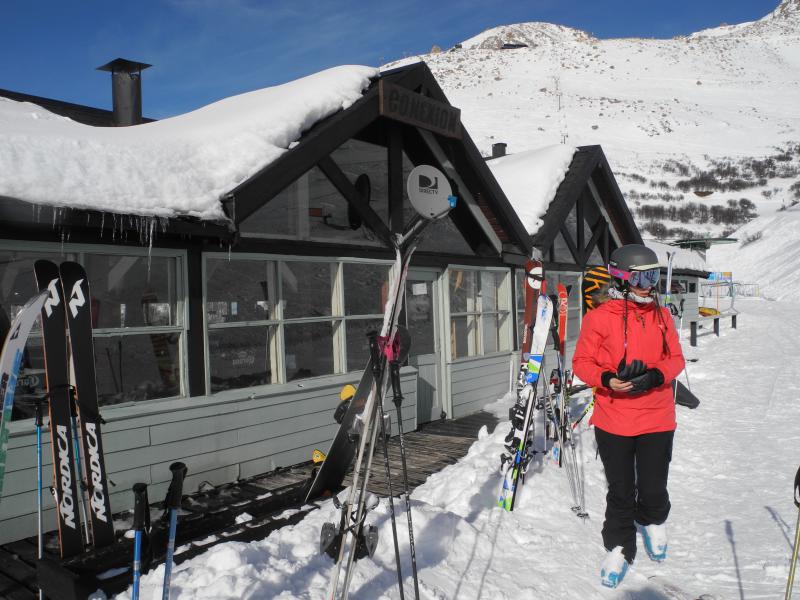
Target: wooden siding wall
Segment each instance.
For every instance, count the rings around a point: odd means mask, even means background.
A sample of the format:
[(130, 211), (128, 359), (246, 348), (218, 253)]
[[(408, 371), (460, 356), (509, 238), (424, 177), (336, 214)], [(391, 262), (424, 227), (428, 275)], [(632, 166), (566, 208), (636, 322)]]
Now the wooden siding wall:
[[(169, 465), (178, 459), (186, 463), (189, 469), (185, 487), (186, 493), (194, 492), (204, 482), (219, 485), (310, 460), (314, 448), (326, 451), (337, 429), (333, 416), (343, 384), (359, 382), (359, 372), (310, 381), (226, 392), (211, 397), (205, 396), (105, 409), (103, 439), (109, 478), (117, 485), (111, 488), (111, 505), (114, 513), (130, 509), (133, 503), (132, 484), (146, 482), (151, 502), (164, 499), (170, 479)], [(0, 501), (0, 544), (34, 535), (36, 530), (36, 464), (35, 435), (31, 421), (12, 425), (3, 495)], [(46, 531), (56, 528), (53, 497), (47, 490), (52, 481), (52, 461), (49, 433), (43, 431), (44, 522)], [(401, 371), (405, 432), (416, 429), (416, 370), (408, 367)], [(392, 418), (393, 434), (398, 430)], [(393, 416), (396, 412), (387, 399)]]
[(489, 356), (482, 356), (459, 360), (449, 364), (447, 368), (451, 383), (452, 413), (448, 418), (458, 418), (481, 410), (485, 405), (494, 401), (503, 396), (510, 390), (511, 378), (510, 353), (502, 353)]

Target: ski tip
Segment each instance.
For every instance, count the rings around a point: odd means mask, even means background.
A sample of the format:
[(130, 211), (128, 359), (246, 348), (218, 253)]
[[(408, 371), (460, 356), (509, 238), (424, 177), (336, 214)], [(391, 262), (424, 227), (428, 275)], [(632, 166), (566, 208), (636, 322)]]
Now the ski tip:
[(312, 463), (317, 464), (324, 462), (326, 458), (326, 454), (321, 451), (315, 448), (312, 453)]

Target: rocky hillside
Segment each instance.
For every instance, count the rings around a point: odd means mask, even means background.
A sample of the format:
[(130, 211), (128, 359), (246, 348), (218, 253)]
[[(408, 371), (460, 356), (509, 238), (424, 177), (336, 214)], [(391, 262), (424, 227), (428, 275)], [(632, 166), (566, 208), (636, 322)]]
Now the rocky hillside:
[(641, 228), (661, 239), (730, 233), (751, 219), (800, 202), (800, 0), (784, 0), (772, 13), (755, 22), (722, 26), (670, 39), (599, 39), (586, 32), (548, 23), (525, 23), (492, 28), (445, 51), (404, 60), (426, 60), (453, 104), (462, 108), (464, 122), (481, 149), (488, 155), (493, 142), (506, 141), (510, 153), (562, 142), (573, 145), (602, 144)]

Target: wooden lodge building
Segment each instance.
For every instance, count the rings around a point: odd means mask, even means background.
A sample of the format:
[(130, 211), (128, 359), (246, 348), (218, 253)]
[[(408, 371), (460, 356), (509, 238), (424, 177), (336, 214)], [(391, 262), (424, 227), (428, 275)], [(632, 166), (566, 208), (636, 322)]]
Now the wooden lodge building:
[[(456, 418), (476, 411), (509, 391), (516, 361), (521, 293), (521, 267), (534, 250), (543, 257), (550, 286), (561, 280), (576, 287), (585, 265), (604, 263), (615, 246), (642, 241), (599, 145), (579, 148), (544, 218), (544, 225), (531, 237), (425, 63), (383, 72), (354, 104), (316, 123), (284, 154), (222, 197), (227, 222), (209, 222), (186, 217), (154, 218), (36, 205), (11, 197), (0, 197), (0, 328), (5, 329), (16, 310), (36, 292), (32, 263), (37, 259), (76, 260), (85, 266), (91, 282), (97, 386), (105, 424), (103, 436), (114, 513), (132, 508), (131, 484), (148, 482), (152, 499), (164, 497), (173, 460), (188, 464), (186, 493), (310, 460), (313, 448), (326, 449), (337, 428), (332, 416), (343, 384), (356, 383), (369, 355), (365, 333), (381, 325), (387, 279), (395, 258), (387, 242), (411, 216), (404, 185), (412, 167), (429, 163), (445, 173), (460, 201), (448, 216), (432, 225), (413, 258), (406, 287), (406, 308), (401, 318), (413, 337), (411, 355), (402, 372), (406, 432), (432, 420)], [(36, 529), (36, 454), (32, 411), (23, 399), (45, 392), (41, 337), (35, 331), (29, 342), (14, 413), (0, 514), (0, 544), (32, 535)], [(54, 113), (98, 127), (120, 125), (118, 113), (0, 90), (0, 97), (35, 103)], [(55, 521), (52, 497), (45, 495), (45, 527), (52, 530)], [(49, 440), (44, 447), (46, 486), (51, 473)], [(576, 320), (568, 328), (573, 339), (579, 328)], [(571, 294), (576, 318), (579, 293)]]

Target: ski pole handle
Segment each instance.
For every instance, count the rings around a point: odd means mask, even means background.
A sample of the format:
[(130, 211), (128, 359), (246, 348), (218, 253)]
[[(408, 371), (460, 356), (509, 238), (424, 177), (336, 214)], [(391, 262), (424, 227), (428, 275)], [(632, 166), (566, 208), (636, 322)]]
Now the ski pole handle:
[(393, 394), (393, 402), (398, 406), (402, 403), (403, 397), (401, 389), (400, 374), (400, 363), (397, 361), (391, 361), (390, 366), (390, 375)]
[(137, 483), (133, 485), (134, 501), (134, 516), (133, 520), (134, 536), (133, 584), (132, 589), (132, 600), (138, 600), (139, 596), (139, 592), (141, 569), (142, 539), (145, 528), (150, 516), (145, 514), (149, 512), (147, 493), (147, 485), (143, 483)]
[(187, 466), (182, 462), (174, 462), (169, 467), (172, 474), (172, 480), (169, 487), (165, 503), (167, 509), (179, 509), (182, 496), (183, 483), (188, 470)]
[(172, 473), (172, 478), (165, 504), (169, 510), (169, 527), (168, 542), (165, 563), (165, 570), (162, 594), (162, 600), (169, 600), (171, 573), (173, 562), (177, 523), (177, 514), (180, 504), (182, 496), (183, 482), (187, 472), (187, 468), (185, 464), (181, 462), (175, 462), (170, 465), (170, 469)]

